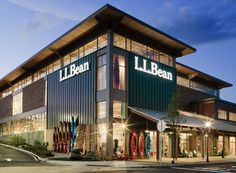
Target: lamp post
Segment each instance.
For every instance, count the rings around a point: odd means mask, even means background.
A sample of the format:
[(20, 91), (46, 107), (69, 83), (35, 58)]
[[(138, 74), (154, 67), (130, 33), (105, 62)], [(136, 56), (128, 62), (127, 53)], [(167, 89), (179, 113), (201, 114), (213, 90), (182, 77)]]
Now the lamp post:
[(211, 124), (208, 120), (205, 124), (206, 128), (206, 136), (205, 134), (206, 138), (206, 153), (207, 155), (206, 162), (209, 162), (209, 158), (208, 147), (208, 132), (209, 128), (211, 125)]

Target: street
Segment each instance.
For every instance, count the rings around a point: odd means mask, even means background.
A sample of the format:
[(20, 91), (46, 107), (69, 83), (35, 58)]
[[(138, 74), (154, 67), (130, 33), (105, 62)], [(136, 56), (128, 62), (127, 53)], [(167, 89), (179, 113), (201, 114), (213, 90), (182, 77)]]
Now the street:
[(2, 145), (0, 145), (0, 167), (18, 166), (28, 166), (39, 165), (39, 162), (36, 161), (35, 158), (23, 152), (15, 150), (16, 149), (9, 148)]
[(104, 172), (108, 173), (112, 172), (117, 173), (151, 173), (155, 172), (164, 173), (162, 172), (171, 173), (188, 173), (193, 172), (191, 173), (204, 172), (216, 172), (220, 173), (227, 172), (231, 173), (236, 172), (236, 163), (224, 163), (226, 164), (221, 163), (212, 165), (210, 164), (194, 165), (196, 166), (190, 165), (176, 165), (162, 166), (146, 164), (141, 162), (129, 161), (79, 161), (57, 160), (50, 159), (45, 162), (41, 162), (37, 161), (31, 156), (23, 152), (10, 148), (0, 145), (0, 173), (33, 173), (31, 172), (38, 173), (49, 173), (53, 172), (58, 173), (71, 172), (69, 173), (90, 172)]

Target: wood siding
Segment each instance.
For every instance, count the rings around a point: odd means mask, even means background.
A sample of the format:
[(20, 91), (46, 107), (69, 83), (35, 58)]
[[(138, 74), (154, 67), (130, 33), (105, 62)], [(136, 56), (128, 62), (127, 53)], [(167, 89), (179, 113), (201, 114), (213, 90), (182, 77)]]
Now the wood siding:
[(39, 108), (45, 106), (45, 82), (44, 78), (41, 79), (24, 88), (23, 89), (23, 112), (25, 112)]
[(12, 101), (13, 99), (12, 95), (10, 95), (1, 99), (0, 100), (0, 119), (12, 116)]

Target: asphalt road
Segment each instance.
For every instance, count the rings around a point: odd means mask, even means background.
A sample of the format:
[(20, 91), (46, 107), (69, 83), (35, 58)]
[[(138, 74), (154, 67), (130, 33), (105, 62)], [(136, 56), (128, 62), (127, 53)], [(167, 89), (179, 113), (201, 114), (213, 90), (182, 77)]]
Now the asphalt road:
[[(29, 167), (27, 166), (42, 165), (37, 161), (35, 159), (35, 158), (23, 152), (7, 147), (0, 145), (0, 167), (11, 167), (24, 166)], [(0, 172), (1, 173), (1, 170)]]
[(21, 161), (26, 162), (35, 162), (36, 160), (31, 156), (23, 152), (15, 150), (15, 149), (10, 148), (0, 145), (0, 162), (9, 161), (7, 162), (13, 161), (17, 162)]
[(31, 172), (38, 173), (49, 173), (53, 172), (58, 173), (63, 173), (68, 172), (72, 173), (89, 172), (120, 173), (179, 173), (194, 173), (205, 172), (212, 173), (210, 172), (219, 173), (236, 173), (236, 163), (227, 164), (201, 165), (191, 166), (165, 167), (141, 168), (121, 168), (99, 165), (89, 166), (87, 162), (80, 162), (82, 161), (74, 162), (61, 162), (64, 164), (59, 164), (59, 162), (53, 163), (44, 163), (36, 161), (33, 157), (23, 152), (19, 151), (0, 145), (0, 173), (33, 173)]

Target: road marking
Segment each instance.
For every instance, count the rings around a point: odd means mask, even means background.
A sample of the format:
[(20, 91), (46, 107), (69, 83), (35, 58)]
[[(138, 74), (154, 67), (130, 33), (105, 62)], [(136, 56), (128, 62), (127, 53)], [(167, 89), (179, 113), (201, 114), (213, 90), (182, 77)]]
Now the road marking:
[(198, 167), (194, 168), (190, 168), (176, 167), (170, 167), (174, 169), (185, 170), (196, 171), (203, 172), (207, 172), (222, 173), (231, 173), (229, 171), (231, 170), (212, 170), (205, 168), (200, 168), (202, 167), (198, 168), (200, 167), (196, 168)]

